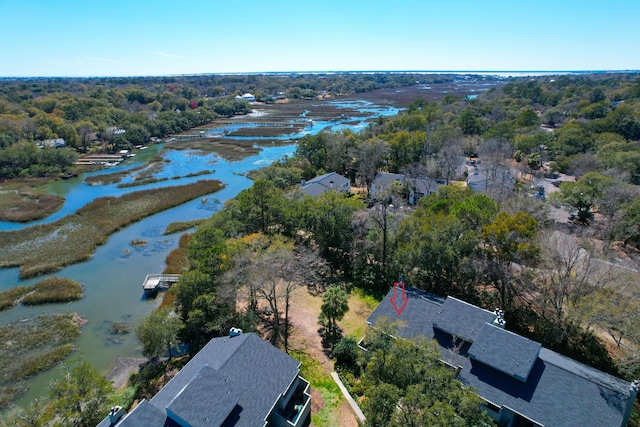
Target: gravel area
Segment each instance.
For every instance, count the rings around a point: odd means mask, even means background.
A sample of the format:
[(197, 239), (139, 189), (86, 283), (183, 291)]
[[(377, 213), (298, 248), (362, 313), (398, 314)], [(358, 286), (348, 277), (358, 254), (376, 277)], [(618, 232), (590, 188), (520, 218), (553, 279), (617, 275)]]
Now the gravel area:
[(119, 357), (116, 361), (113, 367), (106, 377), (109, 380), (113, 382), (114, 386), (117, 390), (121, 389), (127, 386), (128, 380), (131, 374), (138, 371), (141, 364), (145, 363), (148, 359), (144, 358), (137, 358)]

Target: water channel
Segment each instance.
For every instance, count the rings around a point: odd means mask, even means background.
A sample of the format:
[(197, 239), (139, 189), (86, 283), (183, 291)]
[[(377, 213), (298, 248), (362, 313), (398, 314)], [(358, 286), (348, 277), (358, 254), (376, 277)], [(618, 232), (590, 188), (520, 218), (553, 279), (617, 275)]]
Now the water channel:
[[(294, 152), (295, 144), (275, 146), (266, 143), (258, 154), (239, 161), (228, 161), (216, 155), (189, 150), (174, 150), (159, 143), (137, 153), (135, 157), (107, 170), (87, 173), (68, 180), (55, 181), (48, 186), (48, 191), (65, 197), (65, 203), (59, 211), (44, 220), (27, 224), (0, 222), (0, 230), (15, 230), (41, 223), (51, 222), (70, 214), (98, 197), (115, 196), (138, 190), (184, 184), (203, 179), (218, 179), (226, 185), (223, 189), (215, 193), (146, 218), (112, 235), (104, 245), (98, 248), (90, 261), (66, 267), (54, 275), (70, 278), (84, 284), (85, 298), (75, 302), (32, 307), (20, 306), (0, 313), (0, 325), (43, 314), (77, 312), (88, 321), (76, 343), (78, 350), (74, 355), (80, 354), (102, 373), (106, 374), (119, 356), (141, 357), (141, 346), (133, 332), (125, 335), (110, 335), (109, 328), (112, 322), (126, 322), (133, 326), (143, 317), (149, 314), (159, 301), (144, 298), (141, 286), (146, 274), (162, 272), (166, 255), (177, 246), (181, 234), (162, 235), (166, 227), (170, 222), (207, 218), (220, 208), (225, 201), (234, 197), (242, 190), (251, 186), (252, 181), (242, 175), (252, 170), (257, 169)], [(206, 176), (172, 179), (143, 186), (118, 189), (117, 184), (89, 185), (84, 181), (88, 176), (130, 169), (143, 164), (157, 153), (167, 160), (160, 171), (154, 174), (155, 178), (172, 178), (202, 171), (214, 171)], [(333, 130), (351, 129), (357, 132), (367, 125), (366, 120), (382, 116), (396, 115), (399, 109), (362, 102), (344, 105), (367, 113), (369, 117), (347, 118), (338, 122), (309, 121), (307, 126), (299, 133), (286, 135), (280, 138), (294, 140), (308, 134), (315, 134), (329, 127)], [(30, 390), (15, 403), (23, 405), (42, 395), (46, 395), (48, 383), (60, 373), (56, 368), (28, 379), (26, 385)], [(23, 281), (19, 279), (18, 268), (0, 270), (0, 291), (18, 285), (29, 285), (48, 276)], [(147, 241), (146, 247), (135, 248), (129, 243), (134, 239), (143, 239)], [(216, 128), (209, 131), (218, 133), (225, 128)]]

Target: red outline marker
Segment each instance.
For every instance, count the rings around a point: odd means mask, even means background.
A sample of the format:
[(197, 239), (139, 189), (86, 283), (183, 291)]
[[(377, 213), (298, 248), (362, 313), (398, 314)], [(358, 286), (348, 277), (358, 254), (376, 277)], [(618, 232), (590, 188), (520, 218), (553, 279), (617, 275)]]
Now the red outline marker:
[[(402, 315), (401, 314), (406, 306), (408, 299), (405, 295), (405, 285), (403, 281), (399, 282), (395, 282), (394, 285), (394, 296), (390, 298), (390, 300), (394, 308), (398, 315)], [(397, 294), (397, 285), (401, 285), (401, 297), (403, 302), (401, 307), (399, 309), (397, 305), (396, 306)]]

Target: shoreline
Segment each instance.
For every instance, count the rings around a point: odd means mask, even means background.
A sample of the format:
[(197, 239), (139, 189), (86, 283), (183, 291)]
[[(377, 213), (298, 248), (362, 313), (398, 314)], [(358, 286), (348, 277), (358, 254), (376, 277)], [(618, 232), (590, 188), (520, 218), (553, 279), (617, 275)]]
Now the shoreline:
[(108, 380), (112, 382), (116, 391), (118, 391), (128, 386), (128, 380), (133, 373), (139, 372), (141, 366), (149, 360), (143, 357), (118, 357), (110, 370), (105, 377)]

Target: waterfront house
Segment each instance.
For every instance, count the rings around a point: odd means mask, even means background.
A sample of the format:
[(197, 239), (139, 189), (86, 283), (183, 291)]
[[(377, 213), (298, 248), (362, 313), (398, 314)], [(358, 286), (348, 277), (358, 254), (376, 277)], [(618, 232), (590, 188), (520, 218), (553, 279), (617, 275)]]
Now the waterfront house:
[(300, 190), (305, 194), (314, 197), (329, 191), (336, 190), (334, 191), (349, 193), (350, 191), (351, 183), (349, 179), (335, 172), (331, 172), (323, 175), (318, 176), (308, 181), (304, 181), (301, 183)]
[(106, 417), (97, 427), (137, 427), (190, 426), (197, 427), (228, 426), (265, 427), (300, 427), (309, 425), (311, 405), (309, 383), (299, 375), (300, 363), (291, 357), (252, 333), (242, 334), (235, 330), (234, 336), (214, 338), (183, 367), (181, 371), (150, 400), (144, 400), (128, 414), (118, 419)]
[(366, 321), (373, 326), (378, 318), (386, 317), (393, 321), (402, 321), (397, 334), (404, 338), (420, 336), (435, 340), (440, 347), (443, 363), (455, 371), (458, 380), (474, 389), (484, 402), (483, 407), (500, 427), (523, 426), (531, 427), (578, 426), (626, 426), (638, 389), (638, 382), (630, 383), (544, 348), (541, 344), (505, 330), (505, 320), (499, 310), (492, 312), (451, 297), (443, 298), (408, 286), (405, 291), (408, 301), (400, 315), (389, 300), (395, 295), (393, 288)]
[(62, 138), (56, 138), (54, 139), (49, 139), (38, 142), (37, 145), (41, 148), (47, 147), (50, 148), (62, 148), (66, 147), (66, 141)]
[(244, 93), (246, 94), (236, 96), (235, 99), (240, 101), (255, 102), (255, 100), (256, 100), (254, 95), (250, 93)]

